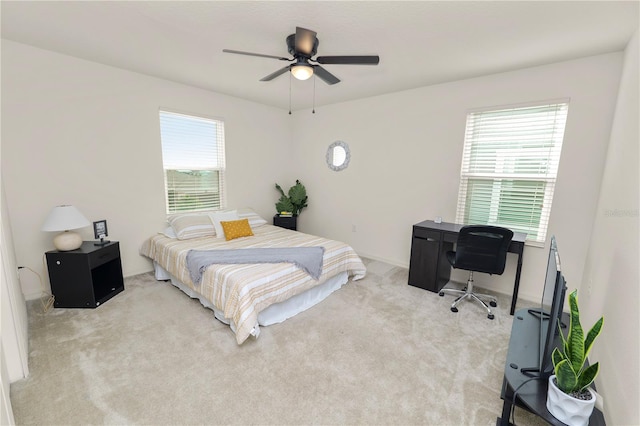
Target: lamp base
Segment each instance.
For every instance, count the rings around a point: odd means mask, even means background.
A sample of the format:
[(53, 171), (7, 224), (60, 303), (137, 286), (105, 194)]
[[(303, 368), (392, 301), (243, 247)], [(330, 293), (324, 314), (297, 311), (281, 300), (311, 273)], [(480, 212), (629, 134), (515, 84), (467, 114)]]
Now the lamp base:
[(69, 231), (64, 232), (59, 234), (53, 239), (53, 243), (56, 249), (60, 251), (68, 251), (75, 250), (81, 247), (83, 241), (82, 240), (81, 236), (77, 233)]

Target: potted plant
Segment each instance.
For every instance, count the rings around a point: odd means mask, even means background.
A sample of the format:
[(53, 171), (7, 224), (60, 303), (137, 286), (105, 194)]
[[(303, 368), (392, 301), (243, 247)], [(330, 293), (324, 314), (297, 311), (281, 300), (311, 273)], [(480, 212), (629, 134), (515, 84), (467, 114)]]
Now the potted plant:
[(566, 340), (561, 332), (562, 348), (555, 348), (552, 355), (555, 375), (550, 376), (547, 397), (546, 407), (552, 415), (559, 420), (569, 425), (587, 425), (591, 414), (595, 405), (596, 395), (589, 387), (595, 379), (599, 371), (599, 362), (587, 366), (587, 357), (596, 338), (600, 334), (603, 324), (603, 316), (598, 320), (585, 336), (583, 329), (580, 323), (576, 289), (569, 296), (570, 318), (569, 330)]
[(296, 180), (296, 184), (291, 187), (286, 195), (281, 186), (276, 183), (275, 188), (280, 192), (281, 196), (279, 200), (275, 205), (278, 214), (288, 216), (297, 216), (301, 212), (303, 208), (307, 207), (307, 199), (308, 199), (305, 186), (298, 180)]

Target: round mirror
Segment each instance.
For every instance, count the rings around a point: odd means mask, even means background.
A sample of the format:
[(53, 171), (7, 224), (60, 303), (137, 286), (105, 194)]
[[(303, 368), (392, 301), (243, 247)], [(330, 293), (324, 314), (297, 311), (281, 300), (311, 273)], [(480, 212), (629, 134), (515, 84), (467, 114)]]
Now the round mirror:
[(346, 169), (349, 163), (350, 159), (350, 151), (348, 146), (345, 142), (341, 141), (336, 141), (330, 145), (327, 151), (326, 158), (327, 164), (330, 169), (336, 171), (340, 171)]

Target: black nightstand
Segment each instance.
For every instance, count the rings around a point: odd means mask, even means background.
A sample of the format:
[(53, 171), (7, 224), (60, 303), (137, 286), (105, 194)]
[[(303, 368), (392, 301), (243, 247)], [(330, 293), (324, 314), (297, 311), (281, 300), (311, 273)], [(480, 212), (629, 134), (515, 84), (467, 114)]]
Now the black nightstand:
[(56, 250), (45, 252), (52, 293), (55, 297), (55, 308), (95, 308), (124, 290), (124, 285), (118, 241), (112, 241), (101, 246), (95, 245), (93, 241), (85, 241), (79, 249), (64, 252)]
[(280, 216), (276, 214), (273, 219), (273, 224), (280, 227), (296, 231), (297, 229), (297, 216), (287, 217), (280, 217)]

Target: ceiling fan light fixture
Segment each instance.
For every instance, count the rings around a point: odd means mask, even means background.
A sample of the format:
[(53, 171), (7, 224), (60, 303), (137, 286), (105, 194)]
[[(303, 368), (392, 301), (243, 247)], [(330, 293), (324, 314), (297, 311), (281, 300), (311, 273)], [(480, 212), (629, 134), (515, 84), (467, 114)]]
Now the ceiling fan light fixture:
[(301, 64), (296, 64), (291, 67), (290, 72), (296, 79), (301, 80), (306, 80), (310, 78), (313, 74), (313, 68), (311, 65)]
[[(341, 80), (320, 65), (378, 65), (380, 58), (376, 55), (353, 55), (319, 56), (314, 60), (319, 44), (316, 31), (296, 27), (296, 32), (286, 37), (286, 45), (291, 58), (227, 49), (223, 49), (223, 52), (236, 54), (269, 58), (286, 61), (291, 63), (260, 79), (264, 82), (271, 81), (289, 71), (291, 75), (298, 80), (308, 80), (313, 76), (317, 77), (325, 83), (331, 85), (338, 84)], [(313, 61), (313, 65), (308, 62)]]

